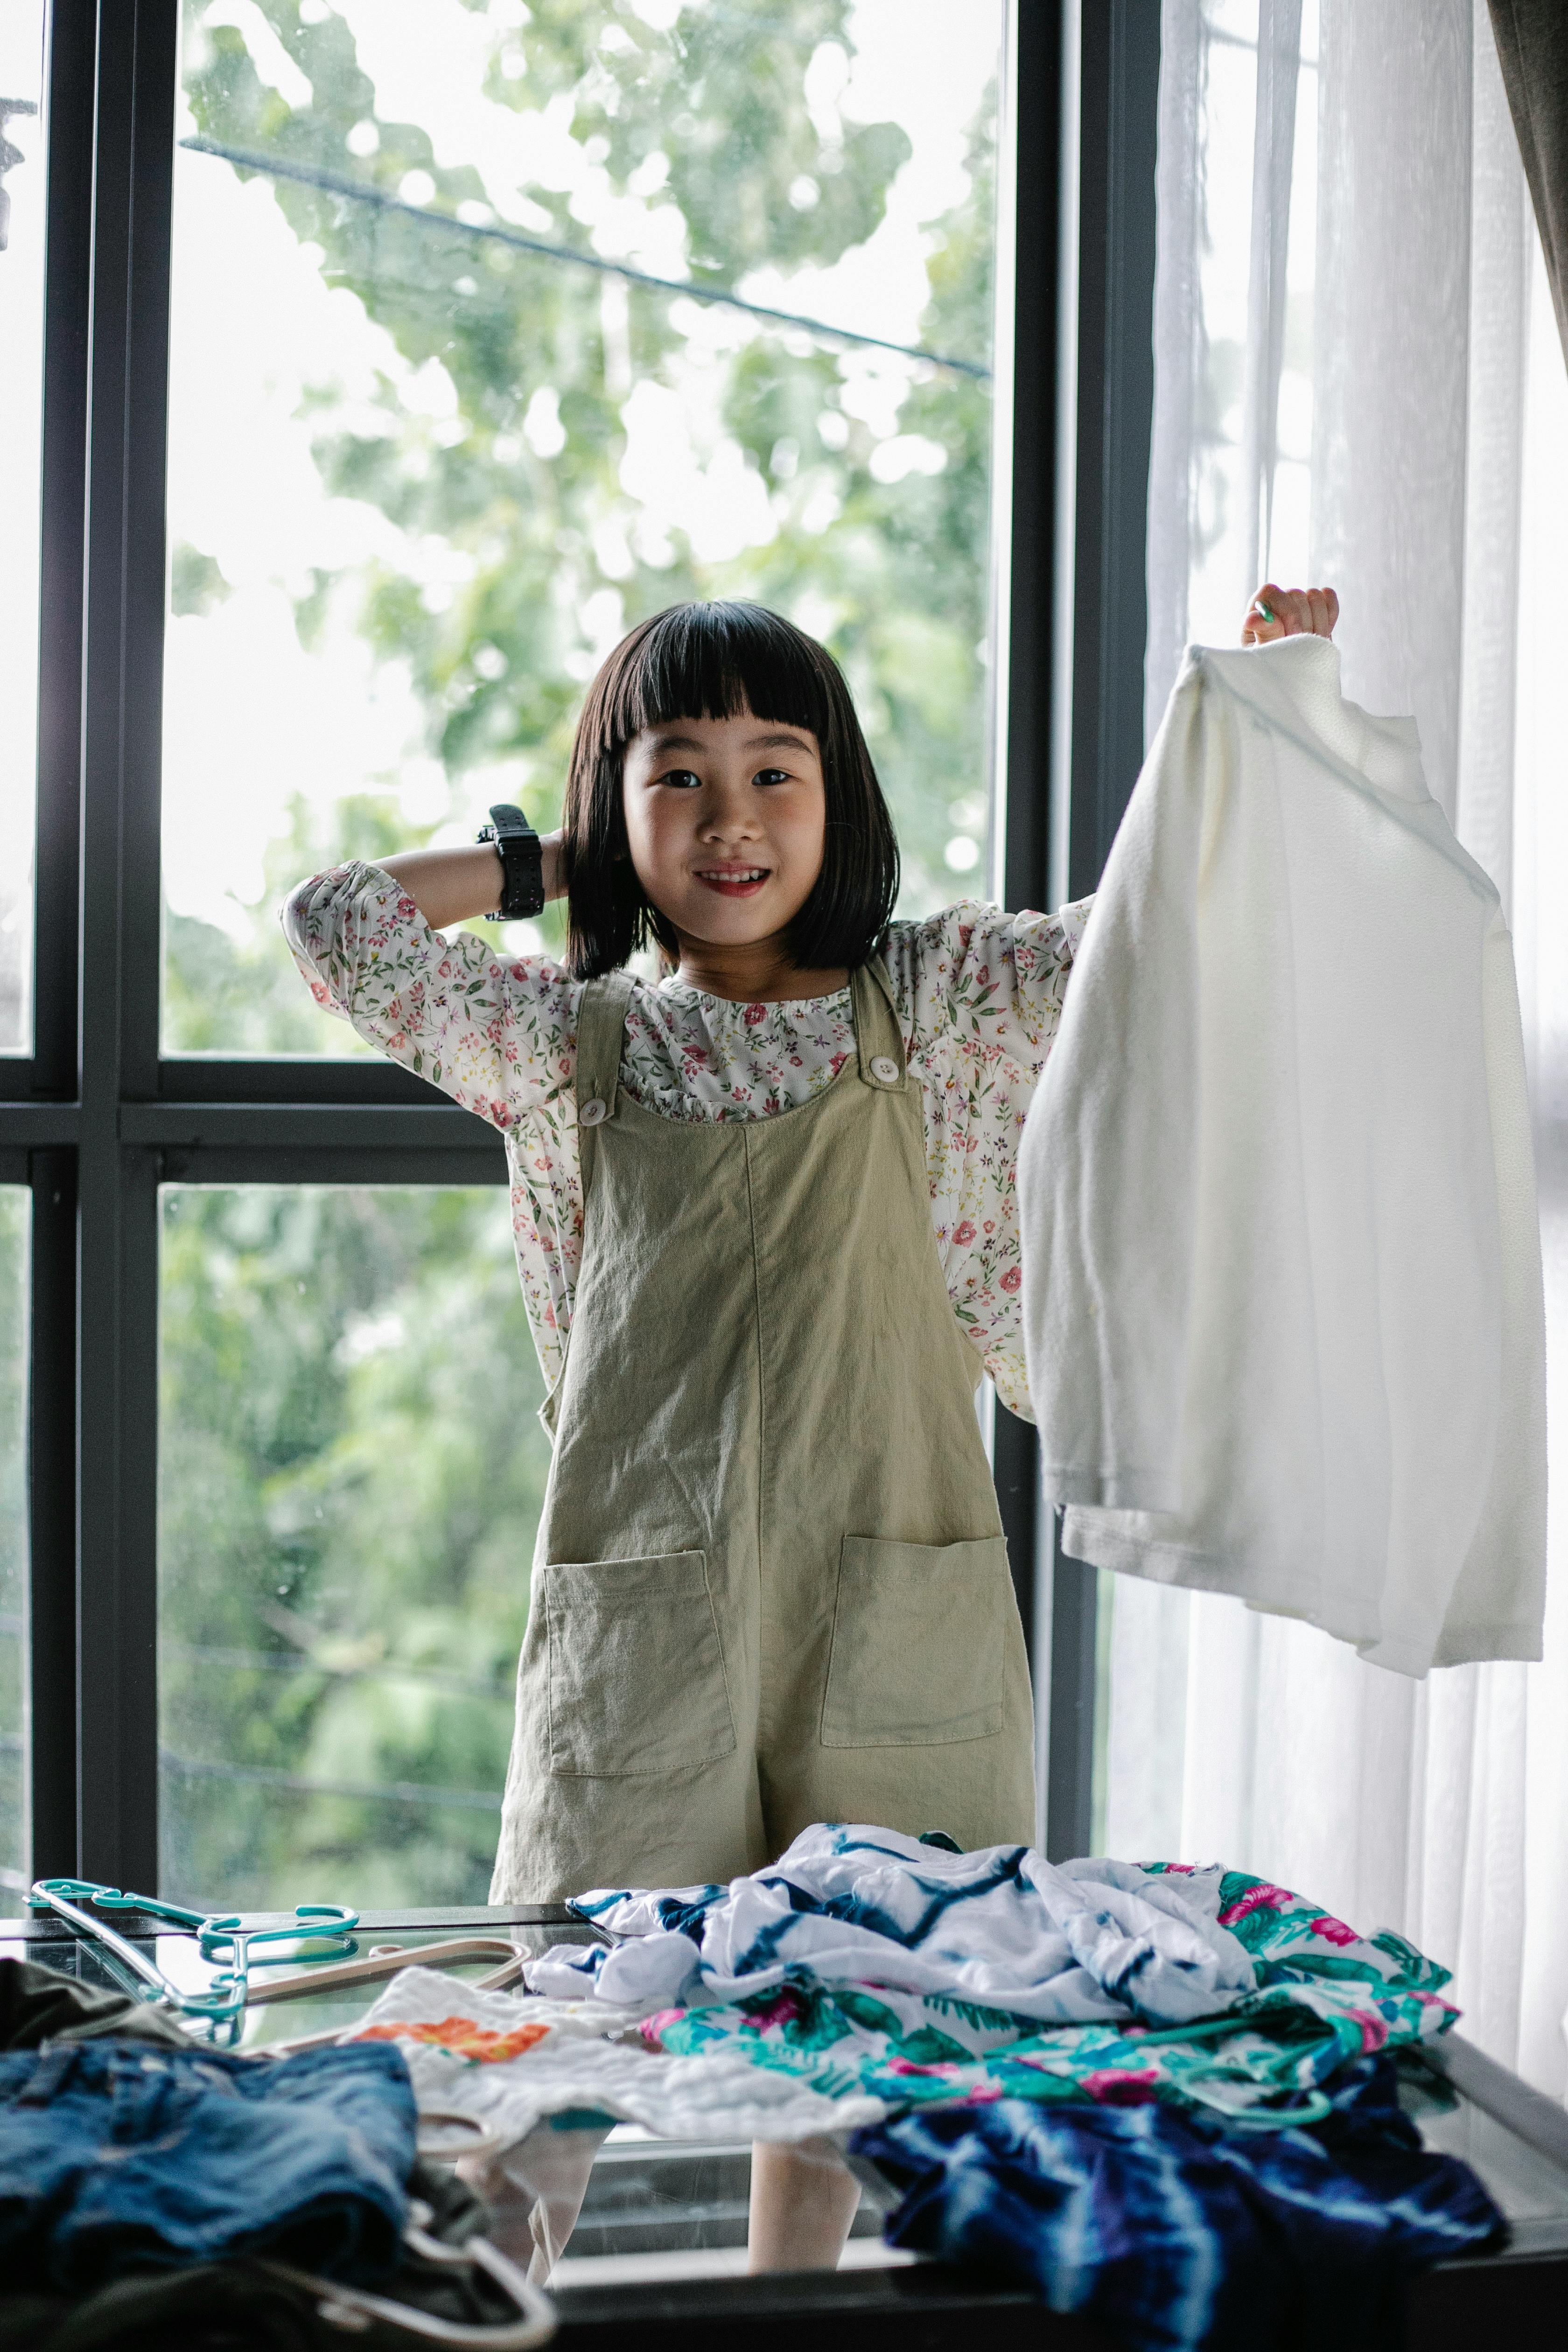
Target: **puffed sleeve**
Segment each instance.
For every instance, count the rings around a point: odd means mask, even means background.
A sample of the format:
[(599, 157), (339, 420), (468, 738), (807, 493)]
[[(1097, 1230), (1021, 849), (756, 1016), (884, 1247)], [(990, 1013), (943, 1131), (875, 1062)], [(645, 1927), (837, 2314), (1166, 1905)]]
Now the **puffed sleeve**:
[(413, 898), (382, 870), (355, 861), (304, 881), (290, 894), (280, 913), (287, 942), (318, 1003), (348, 1021), (362, 1037), (502, 1130), (512, 1126), (522, 1111), (554, 1100), (573, 1085), (580, 986), (547, 958), (500, 959), (479, 935), (462, 931), (448, 940), (424, 920)]
[(1072, 963), (1093, 902), (1085, 899), (1051, 915), (1009, 912), (980, 902), (962, 902), (923, 921), (892, 925), (883, 948), (914, 1072), (922, 1085), (928, 1180), (939, 1255), (958, 1324), (981, 1358), (1005, 1405), (1030, 1418), (1019, 1312), (1021, 1251), (1016, 1193), (1016, 1162), (1025, 1117), (1055, 1039)]
[(940, 1043), (950, 1052), (977, 1052), (990, 1059), (999, 1055), (1025, 1074), (1029, 1087), (1037, 1082), (1057, 1033), (1068, 977), (1094, 901), (1088, 898), (1049, 915), (1028, 911), (1014, 913), (977, 901), (962, 901), (922, 921), (891, 926), (886, 946), (887, 959), (912, 1050)]

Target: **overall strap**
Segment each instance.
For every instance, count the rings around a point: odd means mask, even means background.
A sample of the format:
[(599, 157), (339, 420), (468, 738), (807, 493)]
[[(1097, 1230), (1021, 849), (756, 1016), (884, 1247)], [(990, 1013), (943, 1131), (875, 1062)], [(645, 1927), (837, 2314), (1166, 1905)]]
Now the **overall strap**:
[(862, 1082), (879, 1091), (905, 1091), (907, 1085), (905, 1047), (889, 976), (882, 958), (878, 954), (853, 971), (850, 983), (859, 1074)]
[(619, 970), (585, 983), (579, 1007), (574, 1089), (584, 1197), (585, 1201), (592, 1181), (596, 1128), (616, 1116), (619, 1069), (623, 1048), (626, 1012), (635, 985), (633, 975)]

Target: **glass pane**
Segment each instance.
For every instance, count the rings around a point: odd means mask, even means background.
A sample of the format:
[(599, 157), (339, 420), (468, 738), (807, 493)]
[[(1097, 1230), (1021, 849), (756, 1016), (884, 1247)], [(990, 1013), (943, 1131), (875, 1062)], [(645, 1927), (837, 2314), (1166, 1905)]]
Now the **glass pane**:
[(32, 886), (36, 790), (41, 388), (46, 198), (42, 108), (43, 0), (15, 0), (0, 12), (0, 516), (4, 517), (5, 552), (0, 561), (0, 1055), (29, 1055), (32, 1050)]
[[(290, 881), (340, 857), (470, 837), (486, 804), (503, 794), (552, 823), (580, 688), (627, 625), (694, 593), (759, 597), (826, 638), (846, 665), (901, 830), (910, 913), (980, 884), (988, 807), (985, 719), (994, 87), (1002, 0), (968, 0), (960, 40), (945, 0), (768, 0), (764, 7), (602, 0), (532, 14), (522, 0), (185, 0), (174, 231), (166, 702), (164, 1046), (175, 1052), (353, 1053), (356, 1040), (310, 1003), (280, 942), (273, 908)], [(555, 911), (508, 939), (513, 951), (559, 940)], [(733, 293), (731, 305), (647, 281)]]
[(0, 1891), (25, 1885), (29, 1843), (26, 1798), (28, 1527), (26, 1503), (26, 1447), (29, 1196), (25, 1187), (0, 1185)]
[(495, 1847), (534, 1538), (550, 1454), (535, 1414), (542, 1394), (513, 1262), (505, 1189), (169, 1188), (163, 1195), (160, 1636), (162, 1886), (177, 1899), (269, 1907), (318, 1899), (381, 1906), (485, 1901)]

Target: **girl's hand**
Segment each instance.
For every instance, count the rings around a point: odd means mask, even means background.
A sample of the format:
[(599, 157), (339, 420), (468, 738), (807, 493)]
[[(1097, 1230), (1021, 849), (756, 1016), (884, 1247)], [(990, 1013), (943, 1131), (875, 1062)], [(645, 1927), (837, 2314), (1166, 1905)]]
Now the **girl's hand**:
[(1289, 635), (1310, 634), (1331, 638), (1339, 616), (1339, 600), (1332, 587), (1284, 590), (1269, 582), (1259, 588), (1248, 607), (1242, 625), (1241, 643), (1247, 646), (1269, 643)]

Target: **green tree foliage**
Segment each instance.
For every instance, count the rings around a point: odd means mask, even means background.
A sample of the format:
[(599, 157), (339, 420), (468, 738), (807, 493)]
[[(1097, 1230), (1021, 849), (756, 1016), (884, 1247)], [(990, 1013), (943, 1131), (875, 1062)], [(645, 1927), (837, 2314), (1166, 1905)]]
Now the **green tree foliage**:
[[(499, 1801), (511, 1726), (511, 1680), (526, 1617), (530, 1559), (548, 1466), (548, 1445), (535, 1415), (542, 1394), (516, 1276), (502, 1192), (251, 1188), (168, 1192), (163, 1224), (161, 1570), (164, 1884), (203, 1900), (301, 1900), (302, 1873), (316, 1894), (360, 1902), (483, 1901), (496, 1835), (496, 1811), (444, 1801), (455, 1790)], [(311, 1794), (289, 1782), (440, 1792), (440, 1801)]]
[[(983, 831), (990, 392), (976, 377), (736, 320), (732, 350), (710, 362), (702, 340), (723, 313), (486, 236), (499, 225), (474, 167), (442, 168), (418, 124), (381, 121), (344, 20), (300, 0), (265, 0), (264, 12), (312, 92), (297, 111), (263, 80), (238, 30), (205, 22), (206, 0), (186, 0), (186, 94), (203, 139), (365, 188), (380, 205), (302, 179), (270, 178), (277, 203), (331, 286), (351, 290), (411, 367), (438, 367), (451, 388), (453, 414), (433, 418), (384, 377), (370, 404), (325, 382), (310, 396), (317, 460), (327, 490), (374, 505), (402, 530), (443, 541), (466, 577), (436, 590), (378, 562), (317, 577), (296, 608), (307, 646), (343, 617), (385, 658), (410, 665), (434, 751), (450, 774), (521, 755), (531, 772), (523, 798), (540, 824), (557, 815), (574, 716), (597, 646), (647, 613), (690, 595), (749, 595), (789, 612), (827, 641), (849, 676), (898, 823), (907, 866), (906, 911), (934, 907), (952, 893), (941, 852), (952, 833)], [(732, 288), (763, 265), (831, 264), (874, 232), (910, 142), (897, 124), (834, 124), (805, 96), (812, 59), (849, 44), (849, 0), (768, 0), (765, 8), (688, 5), (669, 33), (656, 33), (622, 0), (542, 0), (521, 32), (498, 36), (487, 95), (519, 110), (565, 110), (572, 136), (602, 175), (602, 202), (677, 215), (686, 276)], [(289, 1011), (289, 971), (268, 926), (255, 955), (237, 954), (219, 931), (177, 918), (171, 930), (166, 1035), (177, 1050), (321, 1047), (321, 1025), (307, 1004)], [(769, 536), (724, 561), (704, 560), (683, 528), (657, 529), (622, 478), (631, 404), (662, 397), (681, 409), (700, 461), (727, 442), (766, 494)], [(922, 344), (984, 366), (989, 361), (993, 192), (991, 108), (973, 131), (969, 194), (931, 227)], [(390, 807), (377, 824), (362, 800), (324, 811), (301, 807), (276, 865), (279, 877), (413, 837)], [(593, 256), (571, 194), (536, 184), (529, 236)], [(189, 611), (226, 588), (210, 553), (180, 548), (174, 586)], [(412, 171), (434, 191), (417, 209), (398, 196)], [(560, 446), (537, 430), (541, 400)]]
[[(952, 834), (983, 835), (990, 386), (974, 375), (771, 326), (510, 242), (477, 168), (443, 164), (420, 123), (381, 120), (348, 23), (319, 0), (259, 0), (310, 98), (291, 105), (259, 69), (242, 31), (186, 0), (185, 90), (200, 138), (280, 166), (189, 165), (261, 177), (328, 284), (353, 296), (408, 370), (438, 370), (444, 398), (416, 405), (385, 372), (367, 398), (324, 380), (306, 398), (321, 485), (452, 552), (439, 589), (379, 559), (314, 575), (295, 598), (305, 648), (354, 636), (406, 670), (458, 810), (468, 772), (521, 759), (535, 822), (555, 818), (577, 700), (603, 645), (647, 613), (688, 596), (749, 595), (791, 614), (830, 645), (848, 675), (900, 830), (910, 912), (954, 895), (942, 853)], [(162, 1574), (165, 1883), (198, 1898), (482, 1900), (510, 1727), (510, 1693), (548, 1451), (533, 1418), (540, 1387), (498, 1194), (256, 1191), (171, 1193), (164, 1238)], [(850, 0), (691, 0), (658, 32), (626, 0), (539, 0), (496, 11), (486, 95), (563, 125), (595, 173), (595, 201), (680, 259), (647, 265), (700, 286), (745, 290), (757, 271), (832, 264), (874, 234), (910, 144), (899, 125), (841, 121), (821, 93), (823, 61), (850, 48)], [(164, 1034), (181, 1051), (321, 1051), (321, 1022), (268, 922), (250, 948), (211, 923), (169, 917)], [(990, 108), (972, 131), (968, 196), (930, 229), (922, 346), (983, 365), (989, 360), (992, 163)], [(658, 521), (625, 470), (638, 416), (689, 436), (697, 464), (725, 465), (763, 523), (721, 561), (679, 520)], [(338, 857), (384, 856), (436, 830), (408, 825), (392, 791), (295, 806), (268, 866), (268, 894)], [(521, 234), (590, 257), (600, 251), (592, 204), (542, 182)], [(172, 565), (176, 611), (216, 612), (230, 591), (212, 551), (182, 545)], [(368, 1788), (470, 1792), (477, 1804), (330, 1792)]]

